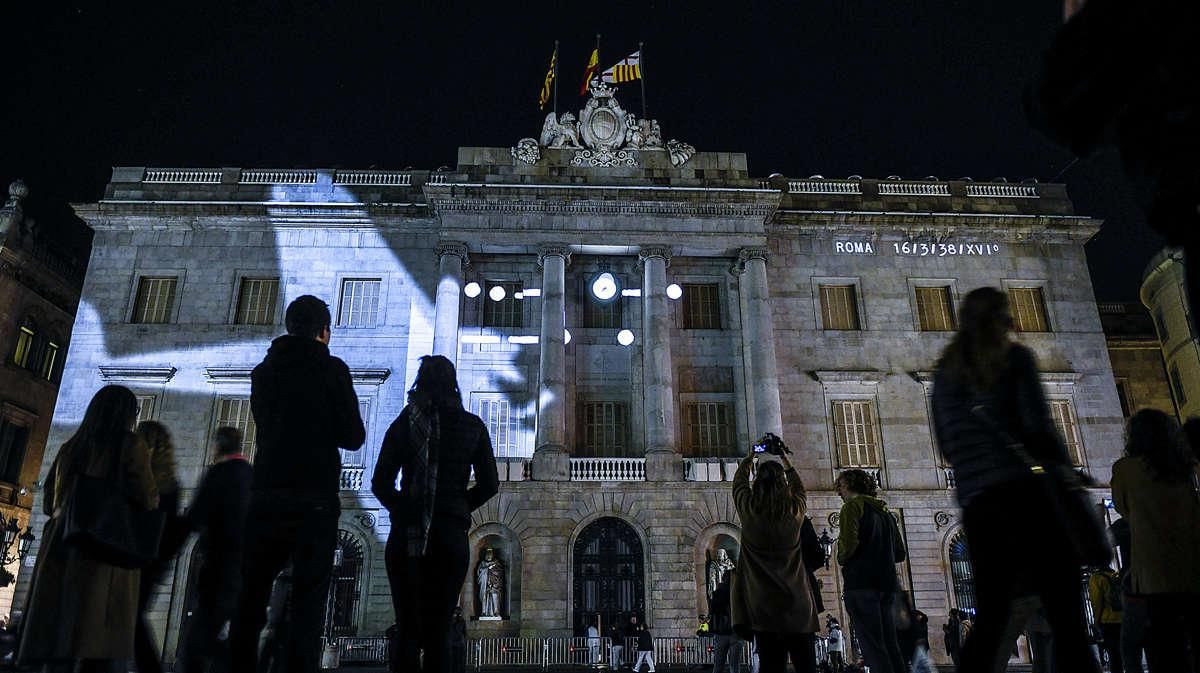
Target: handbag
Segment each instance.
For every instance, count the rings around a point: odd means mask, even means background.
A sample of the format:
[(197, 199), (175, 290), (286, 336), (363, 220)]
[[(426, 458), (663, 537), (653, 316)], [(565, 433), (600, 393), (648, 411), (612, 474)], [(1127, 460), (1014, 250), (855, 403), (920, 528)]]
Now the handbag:
[(107, 564), (128, 569), (144, 568), (159, 556), (159, 547), (167, 513), (158, 509), (142, 510), (129, 500), (122, 488), (124, 477), (120, 468), (120, 448), (114, 452), (112, 471), (108, 477), (95, 477), (82, 473), (75, 475), (73, 487), (63, 506), (63, 540), (89, 557)]
[(991, 425), (1005, 442), (1007, 448), (1026, 465), (1050, 505), (1049, 518), (1062, 523), (1064, 536), (1080, 565), (1091, 567), (1106, 567), (1111, 564), (1113, 553), (1097, 507), (1092, 501), (1083, 477), (1066, 465), (1046, 465), (1036, 460), (1027, 450), (1024, 444), (999, 427), (987, 414), (983, 406), (976, 406), (971, 410)]

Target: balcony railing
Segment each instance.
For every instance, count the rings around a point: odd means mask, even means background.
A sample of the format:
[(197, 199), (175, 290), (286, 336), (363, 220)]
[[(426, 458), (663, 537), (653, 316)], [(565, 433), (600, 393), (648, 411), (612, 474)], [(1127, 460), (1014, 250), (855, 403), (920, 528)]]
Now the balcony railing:
[(341, 490), (354, 491), (362, 490), (365, 468), (360, 466), (343, 466), (341, 470), (340, 485)]
[(966, 192), (969, 197), (1000, 198), (1038, 198), (1037, 186), (1030, 184), (1007, 184), (1001, 183), (995, 184), (981, 183), (967, 184)]
[(788, 183), (790, 193), (830, 194), (861, 195), (861, 182), (849, 180), (836, 180), (810, 179), (808, 180), (793, 180)]
[(645, 458), (571, 458), (571, 481), (645, 481)]
[(878, 187), (879, 194), (884, 195), (927, 196), (950, 196), (949, 185), (945, 183), (915, 182), (879, 182)]

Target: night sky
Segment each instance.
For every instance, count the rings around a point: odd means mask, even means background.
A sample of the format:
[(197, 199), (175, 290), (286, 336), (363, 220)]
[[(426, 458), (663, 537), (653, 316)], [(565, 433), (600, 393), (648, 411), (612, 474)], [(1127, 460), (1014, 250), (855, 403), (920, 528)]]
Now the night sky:
[[(537, 110), (537, 94), (556, 38), (560, 43), (559, 110), (577, 112), (585, 100), (576, 95), (586, 59), (599, 32), (603, 70), (643, 42), (648, 112), (660, 121), (665, 138), (679, 138), (704, 151), (746, 152), (753, 175), (903, 177), (1053, 179), (1066, 182), (1079, 212), (1107, 220), (1087, 249), (1099, 300), (1135, 300), (1143, 267), (1162, 243), (1145, 225), (1112, 154), (1078, 161), (1028, 127), (1020, 97), (1061, 20), (1061, 4), (1044, 0), (974, 1), (806, 0), (786, 3), (576, 2), (555, 3), (301, 2), (296, 3), (168, 2), (107, 8), (32, 2), (4, 13), (5, 76), (0, 81), (0, 181), (23, 177), (34, 191), (30, 206), (52, 220), (65, 203), (100, 199), (112, 165), (393, 168), (454, 166), (458, 146), (512, 146), (520, 137), (537, 136), (545, 113)], [(627, 110), (641, 113), (637, 84), (624, 86), (617, 96)]]

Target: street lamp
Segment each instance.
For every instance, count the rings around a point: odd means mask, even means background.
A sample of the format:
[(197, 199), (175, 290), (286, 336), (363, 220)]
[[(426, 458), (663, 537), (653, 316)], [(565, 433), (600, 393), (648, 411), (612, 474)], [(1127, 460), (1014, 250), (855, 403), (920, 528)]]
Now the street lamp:
[(827, 529), (824, 529), (818, 541), (823, 551), (825, 568), (828, 569), (830, 560), (832, 555), (833, 547), (835, 540), (831, 538)]
[[(19, 523), (16, 517), (11, 517), (4, 527), (3, 550), (0, 556), (0, 565), (8, 565), (16, 561), (25, 559), (36, 537), (27, 526), (25, 533), (21, 533)], [(10, 554), (13, 544), (17, 543), (16, 555)]]

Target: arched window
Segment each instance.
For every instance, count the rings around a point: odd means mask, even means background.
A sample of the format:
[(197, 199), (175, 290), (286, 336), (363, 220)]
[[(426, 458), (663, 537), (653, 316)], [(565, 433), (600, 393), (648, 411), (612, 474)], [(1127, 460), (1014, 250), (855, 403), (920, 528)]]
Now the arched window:
[(973, 574), (965, 532), (960, 530), (950, 539), (948, 553), (951, 575), (954, 608), (974, 613), (976, 606), (975, 589), (974, 585)]
[(335, 562), (332, 574), (327, 630), (333, 637), (354, 635), (357, 630), (357, 613), (362, 590), (361, 584), (365, 556), (363, 546), (356, 535), (346, 530), (339, 530), (339, 537), (335, 555)]

